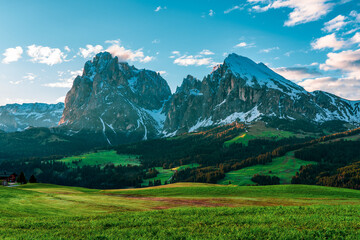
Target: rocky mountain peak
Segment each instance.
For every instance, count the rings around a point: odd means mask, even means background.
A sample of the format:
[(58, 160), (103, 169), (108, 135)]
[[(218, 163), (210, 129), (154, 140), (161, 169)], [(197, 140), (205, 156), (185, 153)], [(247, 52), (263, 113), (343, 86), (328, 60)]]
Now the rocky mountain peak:
[(111, 53), (103, 52), (98, 54), (90, 61), (86, 62), (82, 76), (76, 78), (72, 87), (66, 96), (64, 112), (60, 122), (62, 128), (66, 130), (69, 134), (86, 134), (90, 132), (102, 135), (101, 139), (110, 144), (121, 143), (121, 141), (134, 141), (156, 137), (162, 129), (162, 125), (165, 119), (165, 115), (160, 113), (165, 102), (171, 95), (170, 89), (166, 81), (156, 72), (144, 69), (138, 69), (123, 62), (119, 62), (118, 57), (112, 57)]
[(176, 93), (178, 93), (183, 92), (188, 94), (191, 90), (197, 91), (201, 89), (201, 81), (190, 75), (187, 75), (187, 77), (183, 79), (181, 86), (176, 89)]

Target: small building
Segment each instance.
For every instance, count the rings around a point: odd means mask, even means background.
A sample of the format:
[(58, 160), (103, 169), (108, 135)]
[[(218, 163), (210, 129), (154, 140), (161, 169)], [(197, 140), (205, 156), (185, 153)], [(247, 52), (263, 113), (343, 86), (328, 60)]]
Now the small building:
[(11, 174), (6, 171), (0, 171), (0, 182), (5, 182), (3, 181), (10, 182), (15, 182), (16, 180), (17, 175), (14, 173)]

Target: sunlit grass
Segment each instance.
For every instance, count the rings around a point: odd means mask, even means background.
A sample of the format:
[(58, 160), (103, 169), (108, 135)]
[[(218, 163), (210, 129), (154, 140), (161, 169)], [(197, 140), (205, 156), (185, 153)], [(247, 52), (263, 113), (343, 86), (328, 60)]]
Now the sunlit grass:
[[(91, 166), (98, 165), (105, 165), (111, 163), (115, 165), (140, 165), (140, 160), (139, 162), (138, 156), (134, 155), (121, 154), (121, 155), (117, 154), (116, 151), (112, 150), (110, 151), (100, 151), (93, 153), (89, 153), (77, 156), (74, 156), (65, 158), (58, 160), (66, 163), (73, 167), (77, 167), (77, 166), (81, 167), (87, 165)], [(77, 163), (75, 162), (80, 161)]]

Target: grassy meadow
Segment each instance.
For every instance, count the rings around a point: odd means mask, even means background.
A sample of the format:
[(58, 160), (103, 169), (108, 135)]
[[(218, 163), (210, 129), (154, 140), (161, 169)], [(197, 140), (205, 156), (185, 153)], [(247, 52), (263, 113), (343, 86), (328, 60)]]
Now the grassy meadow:
[(293, 137), (304, 137), (306, 136), (300, 134), (296, 134), (292, 132), (280, 130), (272, 128), (266, 127), (264, 123), (263, 122), (259, 122), (253, 125), (254, 126), (249, 127), (248, 132), (244, 133), (242, 133), (234, 138), (225, 142), (223, 146), (228, 147), (232, 144), (236, 143), (240, 143), (246, 146), (247, 146), (249, 141), (255, 139), (259, 138), (270, 139), (280, 140), (281, 139)]
[(175, 171), (183, 170), (187, 168), (195, 168), (199, 166), (199, 164), (195, 163), (192, 164), (190, 164), (184, 165), (170, 169), (164, 169), (161, 167), (155, 167), (155, 169), (159, 172), (157, 176), (153, 178), (145, 179), (144, 178), (144, 183), (143, 181), (142, 186), (147, 186), (149, 185), (149, 181), (160, 180), (161, 180), (161, 183), (164, 184), (166, 180), (168, 183), (169, 181), (174, 174)]
[(98, 190), (42, 184), (30, 184), (15, 188), (0, 187), (0, 239), (7, 239), (195, 239), (359, 239), (360, 234), (360, 192), (354, 190), (303, 185), (249, 186), (238, 187), (233, 185), (229, 186), (194, 183), (178, 183), (170, 185), (141, 189), (109, 190)]
[(226, 173), (225, 178), (217, 182), (220, 184), (229, 184), (229, 180), (232, 184), (242, 186), (247, 185), (251, 185), (256, 184), (251, 181), (252, 176), (256, 174), (262, 174), (272, 176), (276, 176), (280, 178), (280, 184), (287, 184), (291, 183), (291, 179), (299, 170), (301, 166), (311, 164), (316, 164), (316, 162), (306, 161), (299, 159), (295, 158), (293, 152), (289, 152), (284, 156), (273, 159), (271, 163), (264, 165), (257, 165), (244, 168), (239, 170), (233, 171)]
[(65, 158), (58, 160), (70, 165), (70, 166), (75, 167), (79, 166), (80, 167), (87, 165), (91, 166), (98, 165), (102, 165), (102, 166), (107, 164), (112, 163), (115, 165), (140, 165), (140, 160), (139, 162), (138, 156), (134, 155), (117, 154), (115, 150), (112, 150), (108, 151), (101, 151), (90, 153), (85, 154), (77, 156), (73, 156)]

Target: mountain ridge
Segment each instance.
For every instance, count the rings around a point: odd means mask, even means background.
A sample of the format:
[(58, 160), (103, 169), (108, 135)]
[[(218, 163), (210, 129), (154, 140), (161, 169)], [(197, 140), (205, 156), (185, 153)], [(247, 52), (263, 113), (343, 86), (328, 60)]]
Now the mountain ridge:
[(0, 107), (0, 130), (8, 132), (22, 131), (29, 127), (53, 127), (57, 126), (60, 119), (62, 115), (64, 107), (64, 103), (51, 104), (41, 103), (25, 103), (23, 104), (8, 104)]
[(200, 80), (190, 75), (186, 76), (181, 84), (172, 94), (167, 82), (156, 72), (131, 66), (106, 52), (100, 52), (92, 60), (86, 61), (82, 75), (75, 78), (72, 88), (67, 93), (63, 112), (59, 124), (55, 131), (60, 131), (70, 135), (83, 135), (87, 138), (92, 138), (110, 145), (171, 136), (188, 132), (193, 132), (205, 127), (213, 127), (231, 123), (235, 121), (250, 123), (265, 119), (282, 119), (291, 121), (298, 120), (314, 123), (321, 123), (335, 120), (358, 125), (360, 121), (360, 101), (353, 101), (344, 99), (333, 94), (322, 91), (307, 92), (304, 88), (274, 72), (263, 63), (256, 63), (247, 57), (231, 54), (209, 74)]

